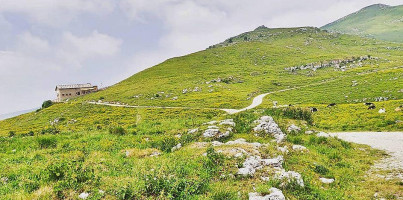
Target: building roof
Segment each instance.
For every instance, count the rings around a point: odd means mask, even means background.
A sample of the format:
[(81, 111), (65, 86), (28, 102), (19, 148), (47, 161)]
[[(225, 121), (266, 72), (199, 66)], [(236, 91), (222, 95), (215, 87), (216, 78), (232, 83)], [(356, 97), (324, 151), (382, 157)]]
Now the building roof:
[(57, 85), (55, 89), (55, 90), (60, 89), (70, 89), (83, 88), (87, 88), (94, 87), (89, 83), (85, 83), (87, 84), (78, 84), (62, 85)]

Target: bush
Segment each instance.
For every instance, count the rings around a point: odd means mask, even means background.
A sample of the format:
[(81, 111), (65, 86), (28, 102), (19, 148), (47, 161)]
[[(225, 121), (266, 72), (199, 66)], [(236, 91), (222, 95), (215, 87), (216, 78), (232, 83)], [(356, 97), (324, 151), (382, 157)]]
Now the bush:
[(119, 126), (120, 127), (111, 127), (109, 128), (109, 132), (110, 134), (119, 135), (123, 135), (127, 134), (127, 132), (124, 128)]
[(55, 191), (58, 197), (64, 199), (69, 194), (63, 194), (69, 190), (67, 189), (81, 190), (85, 186), (91, 185), (96, 186), (99, 182), (99, 177), (96, 176), (94, 170), (91, 166), (86, 166), (83, 164), (83, 160), (58, 160), (48, 165), (45, 170), (45, 178), (49, 181), (56, 182), (54, 187), (54, 191)]
[(11, 137), (15, 136), (15, 132), (13, 131), (9, 131), (9, 137)]
[(222, 189), (221, 190), (215, 191), (212, 195), (212, 200), (234, 200), (239, 199), (237, 193), (233, 191), (229, 191)]
[(161, 139), (162, 138), (155, 140), (157, 141), (153, 141), (151, 145), (152, 147), (160, 150), (167, 153), (171, 152), (172, 147), (176, 146), (177, 144), (177, 142), (175, 138), (173, 137), (164, 137)]
[(53, 102), (50, 100), (46, 100), (48, 101), (44, 101), (42, 104), (42, 109), (48, 108), (49, 107), (53, 105)]
[(315, 172), (320, 174), (322, 175), (326, 175), (329, 171), (327, 168), (321, 165), (316, 165), (314, 170)]
[(212, 175), (216, 174), (218, 172), (219, 166), (221, 166), (224, 162), (224, 155), (221, 154), (216, 152), (212, 146), (209, 146), (207, 149), (207, 158), (204, 162), (203, 164), (205, 169), (208, 170), (209, 174)]
[(40, 148), (44, 149), (45, 148), (55, 148), (57, 145), (57, 139), (54, 137), (39, 137), (37, 140), (38, 143)]

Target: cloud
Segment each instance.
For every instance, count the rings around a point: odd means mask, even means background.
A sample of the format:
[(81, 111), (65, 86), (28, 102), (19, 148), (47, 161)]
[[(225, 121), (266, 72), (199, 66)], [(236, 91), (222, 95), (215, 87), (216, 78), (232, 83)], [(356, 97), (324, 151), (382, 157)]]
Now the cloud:
[[(38, 105), (45, 99), (52, 99), (53, 95), (52, 90), (55, 85), (68, 81), (78, 80), (80, 78), (79, 73), (87, 75), (89, 70), (82, 68), (91, 67), (84, 64), (90, 59), (101, 60), (108, 58), (112, 59), (119, 54), (122, 40), (94, 31), (89, 35), (80, 37), (69, 32), (65, 32), (59, 41), (52, 44), (46, 39), (36, 36), (29, 32), (18, 35), (15, 50), (0, 51), (0, 85), (5, 86), (0, 88), (0, 94), (4, 94), (0, 100), (0, 105), (7, 105), (7, 107), (2, 107), (1, 113), (11, 112), (17, 110), (29, 109)], [(90, 80), (91, 76), (85, 79)], [(90, 74), (96, 74), (95, 72)]]
[(38, 22), (42, 24), (57, 26), (64, 23), (68, 22), (76, 17), (80, 14), (85, 13), (99, 14), (103, 14), (112, 12), (115, 8), (115, 0), (33, 0), (0, 0), (0, 13), (17, 13), (25, 15), (29, 17), (33, 21)]
[(119, 53), (122, 42), (121, 40), (112, 37), (105, 34), (98, 33), (98, 31), (93, 31), (91, 35), (84, 37), (80, 37), (76, 36), (69, 32), (64, 33), (62, 37), (62, 42), (59, 47), (57, 54), (57, 58), (64, 60), (70, 64), (73, 63), (77, 63), (74, 65), (80, 65), (79, 63), (87, 59), (99, 57), (107, 57), (115, 55)]

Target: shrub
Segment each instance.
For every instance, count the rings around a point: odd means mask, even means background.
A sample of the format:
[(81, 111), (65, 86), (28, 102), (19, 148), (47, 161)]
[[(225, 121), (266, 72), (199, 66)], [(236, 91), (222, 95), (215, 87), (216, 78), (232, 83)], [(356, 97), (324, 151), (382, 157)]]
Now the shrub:
[(109, 128), (109, 132), (110, 134), (119, 135), (123, 135), (127, 134), (127, 132), (124, 128), (119, 126), (120, 127), (111, 127)]
[(164, 137), (161, 139), (162, 138), (155, 140), (157, 141), (153, 141), (151, 146), (154, 148), (155, 148), (167, 153), (171, 152), (172, 147), (176, 146), (177, 144), (177, 142), (175, 138), (173, 137)]
[(208, 170), (209, 174), (213, 175), (217, 173), (218, 171), (219, 166), (221, 166), (224, 162), (224, 155), (221, 154), (216, 152), (212, 146), (209, 146), (207, 149), (207, 158), (204, 162), (203, 164), (205, 169)]
[(326, 175), (329, 171), (327, 168), (321, 165), (316, 165), (314, 169), (315, 172), (320, 174), (322, 175)]
[(53, 148), (57, 146), (57, 139), (54, 137), (39, 137), (37, 140), (38, 143), (40, 148), (44, 149), (45, 148)]
[(233, 191), (223, 190), (225, 189), (221, 189), (217, 191), (215, 191), (212, 195), (212, 200), (234, 200), (239, 199), (237, 193)]
[(13, 131), (9, 131), (9, 137), (11, 137), (15, 136), (15, 132)]
[(53, 105), (53, 102), (51, 100), (47, 100), (43, 102), (42, 105), (42, 109), (48, 108), (49, 107)]
[(63, 199), (69, 194), (63, 194), (70, 189), (79, 190), (86, 186), (91, 185), (96, 186), (99, 182), (99, 177), (96, 176), (94, 170), (91, 166), (86, 166), (83, 164), (83, 160), (77, 160), (58, 160), (53, 162), (46, 167), (45, 172), (45, 179), (55, 182), (54, 190), (59, 198)]

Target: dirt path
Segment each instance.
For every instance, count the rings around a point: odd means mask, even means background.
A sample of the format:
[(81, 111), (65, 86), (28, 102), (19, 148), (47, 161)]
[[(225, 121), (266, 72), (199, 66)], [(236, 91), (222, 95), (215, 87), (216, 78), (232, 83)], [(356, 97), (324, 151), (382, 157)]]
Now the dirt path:
[(379, 169), (388, 170), (392, 170), (400, 172), (394, 175), (403, 180), (403, 175), (401, 172), (403, 172), (403, 132), (343, 132), (341, 133), (331, 133), (332, 136), (336, 136), (339, 138), (347, 141), (361, 144), (365, 144), (377, 149), (385, 150), (391, 157), (382, 160), (378, 163), (376, 163), (374, 167)]

